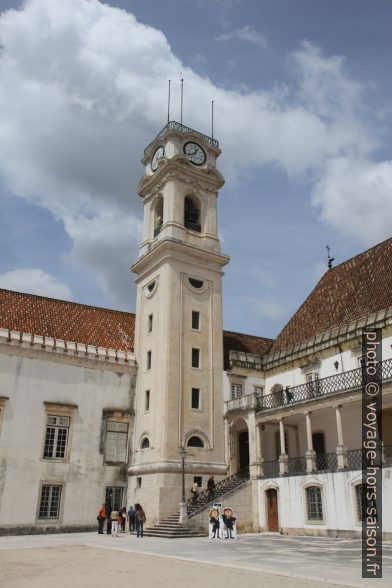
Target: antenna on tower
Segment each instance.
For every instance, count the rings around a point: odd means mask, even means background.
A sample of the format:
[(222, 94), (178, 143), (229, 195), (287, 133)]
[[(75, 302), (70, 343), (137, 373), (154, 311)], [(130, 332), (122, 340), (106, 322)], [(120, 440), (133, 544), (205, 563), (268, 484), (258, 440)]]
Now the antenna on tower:
[(214, 136), (214, 100), (212, 100), (211, 103), (211, 137), (213, 140)]
[(171, 89), (171, 81), (169, 78), (168, 83), (168, 116), (167, 121), (169, 124), (170, 120), (170, 107)]
[(327, 243), (326, 247), (328, 255), (328, 269), (332, 269), (332, 264), (334, 260), (335, 259), (330, 256), (330, 251), (331, 249), (329, 245)]
[[(181, 110), (180, 121), (182, 127), (183, 119), (183, 86), (184, 82), (183, 77), (181, 77)], [(182, 76), (182, 72), (181, 71), (181, 76)]]

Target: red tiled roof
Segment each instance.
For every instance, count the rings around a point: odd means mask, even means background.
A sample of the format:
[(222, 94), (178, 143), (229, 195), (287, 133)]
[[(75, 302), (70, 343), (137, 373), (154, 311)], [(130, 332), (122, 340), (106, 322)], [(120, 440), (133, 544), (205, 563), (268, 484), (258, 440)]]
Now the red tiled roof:
[(0, 327), (22, 332), (48, 336), (59, 339), (125, 351), (133, 351), (134, 345), (135, 315), (131, 313), (101, 308), (29, 294), (0, 289)]
[(273, 351), (294, 345), (327, 330), (344, 325), (349, 322), (392, 306), (392, 238), (383, 242), (327, 271), (305, 301), (282, 330), (276, 339), (273, 347)]
[(262, 356), (266, 354), (271, 348), (274, 340), (272, 339), (228, 331), (223, 331), (224, 364), (224, 368), (226, 371), (229, 367), (229, 351), (232, 350), (244, 352)]

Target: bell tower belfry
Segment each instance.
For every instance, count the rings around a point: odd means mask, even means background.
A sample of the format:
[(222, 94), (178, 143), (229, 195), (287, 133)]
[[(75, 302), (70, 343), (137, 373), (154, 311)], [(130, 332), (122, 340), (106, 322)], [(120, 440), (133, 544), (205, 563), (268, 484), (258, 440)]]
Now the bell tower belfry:
[(137, 292), (135, 350), (138, 366), (133, 450), (129, 482), (129, 503), (140, 502), (147, 509), (150, 523), (176, 512), (181, 499), (182, 477), (180, 449), (183, 444), (186, 449), (186, 493), (187, 499), (195, 477), (202, 478), (202, 488), (206, 487), (207, 478), (212, 475), (219, 477), (227, 474), (224, 453), (222, 291), (221, 286), (222, 268), (230, 259), (221, 253), (217, 230), (217, 195), (225, 180), (215, 166), (220, 153), (218, 141), (176, 122), (169, 122), (146, 149), (142, 162), (145, 166), (145, 173), (139, 184), (138, 192), (144, 203), (144, 228), (139, 257), (131, 269), (136, 275)]

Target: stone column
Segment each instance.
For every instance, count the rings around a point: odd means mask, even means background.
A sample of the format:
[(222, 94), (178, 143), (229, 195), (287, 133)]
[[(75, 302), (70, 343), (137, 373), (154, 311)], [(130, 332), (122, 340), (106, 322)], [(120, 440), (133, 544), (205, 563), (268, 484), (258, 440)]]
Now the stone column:
[(342, 423), (341, 414), (341, 404), (336, 407), (336, 421), (337, 427), (338, 445), (336, 450), (337, 458), (337, 465), (338, 469), (343, 469), (347, 467), (347, 449), (344, 444)]
[(288, 474), (288, 456), (286, 452), (285, 441), (284, 429), (283, 418), (279, 418), (280, 436), (280, 446), (281, 452), (279, 458), (279, 471), (280, 475)]
[(256, 422), (256, 416), (254, 411), (250, 411), (248, 415), (248, 419), (247, 421), (248, 425), (249, 441), (249, 455), (250, 473), (250, 477), (254, 479), (257, 478), (260, 472), (259, 459), (259, 446), (260, 442), (259, 435), (259, 430), (258, 426)]
[(315, 456), (316, 458), (315, 452), (313, 448), (312, 431), (311, 424), (311, 419), (310, 417), (312, 413), (309, 411), (305, 413), (306, 421), (307, 443), (306, 460), (307, 472), (311, 472), (316, 469)]
[(229, 423), (227, 418), (225, 418), (224, 421), (224, 432), (225, 454), (225, 461), (228, 467), (227, 475), (231, 474), (231, 464), (230, 437), (230, 430)]

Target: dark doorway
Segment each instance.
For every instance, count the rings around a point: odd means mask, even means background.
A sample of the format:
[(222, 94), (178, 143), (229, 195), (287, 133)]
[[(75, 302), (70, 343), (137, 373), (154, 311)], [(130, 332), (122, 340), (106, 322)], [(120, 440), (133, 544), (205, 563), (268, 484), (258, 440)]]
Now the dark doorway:
[(239, 433), (238, 439), (239, 441), (239, 469), (242, 470), (249, 467), (249, 438), (248, 431), (244, 431)]
[(279, 532), (279, 522), (278, 511), (277, 494), (277, 490), (273, 489), (269, 489), (266, 493), (267, 499), (267, 521), (268, 531), (273, 532)]
[(327, 468), (325, 452), (325, 444), (324, 433), (319, 432), (312, 435), (313, 444), (313, 448), (316, 454), (316, 466), (317, 470), (324, 470)]

